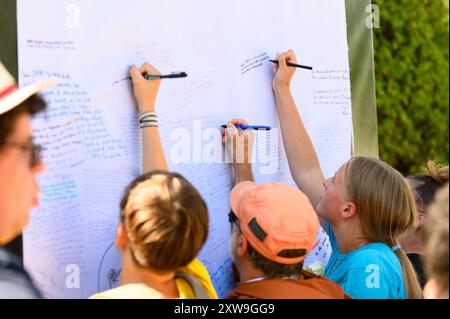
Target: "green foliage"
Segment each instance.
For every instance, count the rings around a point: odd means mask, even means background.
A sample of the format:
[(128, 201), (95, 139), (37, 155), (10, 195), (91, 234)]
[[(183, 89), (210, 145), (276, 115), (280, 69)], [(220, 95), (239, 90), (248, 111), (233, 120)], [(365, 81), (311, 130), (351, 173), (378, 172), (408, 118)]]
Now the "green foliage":
[(405, 174), (417, 174), (429, 158), (442, 163), (448, 163), (449, 143), (448, 127), (449, 99), (449, 14), (448, 1), (432, 0), (375, 0), (374, 3), (378, 5), (381, 13), (380, 28), (374, 30), (374, 45), (380, 152), (381, 158), (395, 167)]

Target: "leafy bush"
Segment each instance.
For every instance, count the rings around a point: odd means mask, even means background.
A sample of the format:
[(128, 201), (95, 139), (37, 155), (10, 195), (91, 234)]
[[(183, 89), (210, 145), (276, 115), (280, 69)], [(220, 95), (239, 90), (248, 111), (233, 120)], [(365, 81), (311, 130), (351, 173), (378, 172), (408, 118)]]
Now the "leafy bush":
[(430, 158), (442, 163), (448, 163), (449, 141), (448, 129), (449, 97), (449, 14), (448, 0), (375, 0), (374, 3), (378, 5), (381, 13), (380, 28), (374, 30), (374, 42), (380, 153), (381, 158), (395, 167), (405, 174), (416, 174)]

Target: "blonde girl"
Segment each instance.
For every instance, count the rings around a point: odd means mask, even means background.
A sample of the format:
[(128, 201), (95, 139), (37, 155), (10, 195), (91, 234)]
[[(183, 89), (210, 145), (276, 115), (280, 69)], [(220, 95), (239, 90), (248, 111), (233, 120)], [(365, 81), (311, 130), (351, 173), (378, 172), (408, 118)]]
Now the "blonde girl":
[(355, 298), (421, 298), (421, 290), (413, 268), (405, 253), (401, 248), (398, 241), (400, 235), (412, 227), (417, 215), (415, 203), (410, 189), (401, 174), (385, 163), (377, 159), (364, 157), (355, 157), (343, 164), (333, 177), (326, 179), (323, 175), (316, 152), (298, 111), (290, 91), (290, 84), (296, 69), (287, 66), (286, 61), (297, 62), (294, 52), (291, 50), (277, 56), (280, 63), (274, 67), (273, 89), (282, 131), (282, 135), (292, 176), (300, 189), (309, 197), (330, 237), (333, 252), (326, 269), (325, 275), (342, 286), (347, 293)]

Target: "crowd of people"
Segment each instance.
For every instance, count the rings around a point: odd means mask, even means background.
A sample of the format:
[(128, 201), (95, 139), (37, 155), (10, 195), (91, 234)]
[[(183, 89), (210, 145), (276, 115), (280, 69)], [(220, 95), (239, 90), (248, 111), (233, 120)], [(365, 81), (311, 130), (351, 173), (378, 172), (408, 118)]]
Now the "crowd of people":
[[(235, 185), (230, 194), (231, 212), (223, 219), (230, 222), (231, 255), (236, 271), (236, 288), (228, 294), (230, 299), (399, 299), (448, 298), (448, 166), (429, 161), (426, 172), (405, 177), (387, 163), (375, 158), (356, 156), (343, 163), (334, 176), (325, 179), (315, 149), (291, 93), (290, 84), (297, 69), (288, 67), (287, 62), (298, 63), (292, 50), (276, 55), (279, 63), (274, 66), (273, 91), (285, 149), (291, 173), (297, 187), (277, 182), (258, 184), (254, 182), (251, 160), (253, 150), (254, 132), (236, 128), (247, 123), (244, 119), (232, 119), (222, 133), (224, 146), (230, 156)], [(120, 286), (91, 296), (95, 299), (159, 298), (214, 299), (218, 296), (205, 266), (196, 258), (208, 236), (209, 221), (207, 205), (195, 187), (182, 175), (170, 171), (161, 143), (156, 106), (160, 80), (147, 81), (143, 75), (160, 73), (153, 65), (145, 63), (139, 68), (132, 65), (130, 74), (142, 132), (144, 174), (130, 183), (121, 200), (115, 244), (121, 255), (122, 269)], [(37, 204), (39, 189), (36, 178), (44, 169), (39, 146), (34, 143), (30, 121), (32, 116), (46, 109), (46, 103), (38, 93), (52, 85), (50, 80), (18, 89), (13, 78), (0, 63), (0, 244), (6, 244), (22, 232), (28, 221), (30, 209)], [(0, 298), (41, 298), (40, 293), (18, 258), (0, 247)], [(321, 227), (327, 231), (332, 247), (332, 255), (322, 276), (305, 271), (303, 262), (316, 245), (317, 235)]]

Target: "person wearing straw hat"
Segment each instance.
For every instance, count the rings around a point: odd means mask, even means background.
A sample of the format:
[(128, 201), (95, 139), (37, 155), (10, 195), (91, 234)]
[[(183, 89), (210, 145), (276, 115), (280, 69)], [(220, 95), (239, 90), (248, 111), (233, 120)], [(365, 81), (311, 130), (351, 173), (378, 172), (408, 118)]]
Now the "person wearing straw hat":
[[(32, 133), (30, 117), (46, 109), (47, 104), (37, 93), (50, 87), (56, 83), (51, 79), (43, 80), (35, 84), (19, 88), (16, 84), (14, 79), (0, 61), (0, 245), (5, 245), (21, 233), (28, 222), (30, 209), (38, 204), (37, 197), (40, 190), (36, 180), (37, 175), (45, 170), (40, 156), (42, 147), (34, 143)], [(39, 298), (40, 295), (18, 258), (0, 247), (0, 298)]]

